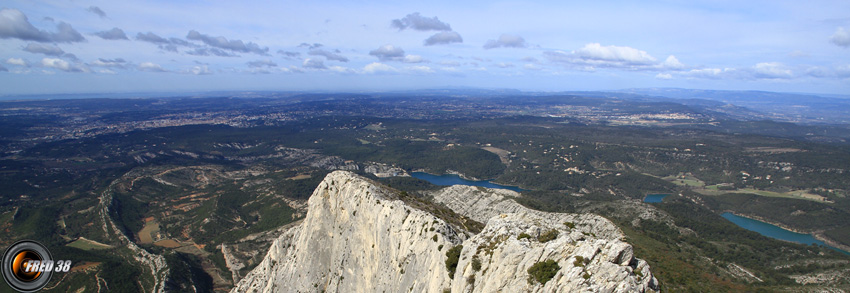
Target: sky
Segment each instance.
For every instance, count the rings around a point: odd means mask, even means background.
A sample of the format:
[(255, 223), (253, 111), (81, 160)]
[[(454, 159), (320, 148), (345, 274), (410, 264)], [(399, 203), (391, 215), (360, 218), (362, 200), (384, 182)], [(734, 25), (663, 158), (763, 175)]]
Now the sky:
[(849, 94), (850, 86), (850, 1), (391, 1), (86, 1), (82, 0), (32, 1), (5, 0), (0, 5), (0, 95), (83, 93), (211, 91), (376, 91), (457, 87), (517, 89), (531, 91), (605, 90), (655, 87)]

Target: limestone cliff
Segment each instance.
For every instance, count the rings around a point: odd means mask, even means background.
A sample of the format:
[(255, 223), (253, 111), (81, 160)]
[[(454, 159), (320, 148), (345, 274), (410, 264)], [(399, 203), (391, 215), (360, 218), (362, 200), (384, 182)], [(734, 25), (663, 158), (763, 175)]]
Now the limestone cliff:
[[(622, 233), (612, 223), (598, 216), (547, 213), (530, 210), (519, 205), (509, 198), (518, 194), (463, 186), (448, 187), (434, 194), (435, 201), (441, 202), (459, 214), (487, 223), (482, 232), (472, 235), (427, 212), (412, 207), (399, 198), (395, 191), (348, 172), (337, 171), (328, 175), (309, 198), (307, 215), (301, 224), (288, 230), (275, 241), (264, 260), (236, 285), (232, 292), (440, 292), (449, 289), (453, 292), (556, 292), (590, 291), (609, 292), (653, 291), (658, 288), (646, 262), (633, 258), (632, 246), (622, 241)], [(529, 277), (528, 269), (535, 264), (547, 260), (555, 261), (559, 267), (551, 278), (543, 284)], [(463, 244), (455, 273), (451, 277), (445, 264), (447, 249)]]

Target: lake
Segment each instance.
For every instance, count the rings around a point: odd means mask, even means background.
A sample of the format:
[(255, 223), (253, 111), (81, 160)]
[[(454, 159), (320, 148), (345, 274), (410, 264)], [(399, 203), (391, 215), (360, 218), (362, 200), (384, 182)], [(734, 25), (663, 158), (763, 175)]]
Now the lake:
[(724, 218), (730, 221), (738, 226), (748, 230), (754, 231), (762, 235), (773, 238), (793, 242), (809, 245), (811, 244), (815, 244), (827, 247), (840, 252), (850, 255), (850, 252), (844, 251), (828, 245), (822, 241), (818, 240), (809, 234), (804, 234), (793, 232), (765, 222), (736, 215), (732, 213), (727, 212), (720, 215)]
[(420, 172), (413, 172), (409, 174), (413, 177), (424, 180), (436, 185), (444, 186), (455, 185), (462, 185), (477, 186), (489, 188), (506, 189), (518, 192), (525, 191), (519, 187), (513, 186), (501, 185), (492, 183), (488, 180), (475, 181), (464, 179), (457, 175), (452, 174), (436, 175)]
[(664, 198), (670, 195), (671, 194), (649, 194), (645, 197), (644, 202), (649, 203), (655, 203), (662, 202), (663, 198)]

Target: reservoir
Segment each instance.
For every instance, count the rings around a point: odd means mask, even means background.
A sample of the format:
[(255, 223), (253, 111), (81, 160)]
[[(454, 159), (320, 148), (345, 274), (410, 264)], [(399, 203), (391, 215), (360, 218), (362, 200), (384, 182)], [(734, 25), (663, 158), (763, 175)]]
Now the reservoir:
[(409, 174), (415, 178), (425, 180), (433, 184), (442, 186), (457, 185), (462, 185), (477, 186), (489, 188), (506, 189), (518, 192), (525, 191), (519, 187), (513, 186), (501, 185), (492, 183), (488, 180), (476, 181), (464, 179), (457, 175), (452, 174), (434, 175), (422, 172), (413, 172)]
[(850, 255), (850, 253), (827, 245), (822, 241), (818, 240), (811, 235), (798, 233), (787, 230), (774, 225), (757, 220), (739, 216), (728, 212), (721, 214), (721, 216), (742, 228), (753, 231), (768, 237), (793, 242), (809, 245), (811, 244), (815, 244), (827, 247), (840, 252)]
[(670, 195), (671, 194), (649, 194), (645, 197), (644, 202), (649, 203), (657, 203), (662, 202), (663, 198), (664, 198)]

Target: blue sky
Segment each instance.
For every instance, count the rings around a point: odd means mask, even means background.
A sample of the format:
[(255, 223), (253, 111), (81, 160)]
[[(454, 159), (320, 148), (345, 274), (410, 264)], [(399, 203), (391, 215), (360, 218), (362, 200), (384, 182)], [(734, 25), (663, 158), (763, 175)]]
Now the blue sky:
[(8, 1), (0, 3), (0, 94), (206, 91), (229, 90), (292, 90), (363, 91), (453, 87), (508, 88), (545, 91), (617, 89), (639, 87), (670, 87), (850, 94), (850, 1), (582, 1), (576, 4), (571, 1), (421, 1), (294, 1)]

